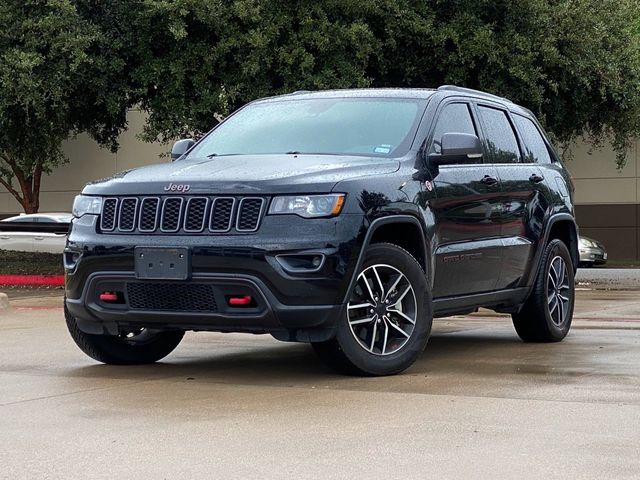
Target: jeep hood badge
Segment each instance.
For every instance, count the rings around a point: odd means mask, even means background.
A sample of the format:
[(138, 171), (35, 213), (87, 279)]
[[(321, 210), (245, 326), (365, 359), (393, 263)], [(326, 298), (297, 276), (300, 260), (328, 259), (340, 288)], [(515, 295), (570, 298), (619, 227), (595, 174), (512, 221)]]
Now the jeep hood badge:
[(168, 185), (164, 187), (164, 191), (167, 192), (173, 192), (186, 193), (191, 190), (191, 186), (187, 184), (179, 184), (169, 183)]

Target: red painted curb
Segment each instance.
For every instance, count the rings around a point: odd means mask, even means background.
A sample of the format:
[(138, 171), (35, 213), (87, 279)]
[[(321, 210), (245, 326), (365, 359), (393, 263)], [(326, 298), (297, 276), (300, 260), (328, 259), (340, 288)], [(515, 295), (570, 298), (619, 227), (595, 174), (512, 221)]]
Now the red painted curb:
[(3, 286), (64, 286), (64, 275), (0, 275), (0, 285)]

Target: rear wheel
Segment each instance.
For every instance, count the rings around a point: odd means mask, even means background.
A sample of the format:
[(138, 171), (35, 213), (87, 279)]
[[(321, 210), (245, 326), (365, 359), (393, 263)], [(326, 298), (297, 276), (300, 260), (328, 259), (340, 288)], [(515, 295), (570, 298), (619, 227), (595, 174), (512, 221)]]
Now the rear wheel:
[(573, 313), (575, 292), (574, 271), (571, 256), (566, 246), (562, 241), (554, 239), (547, 245), (532, 293), (520, 312), (512, 315), (513, 323), (517, 333), (524, 342), (554, 342), (561, 341), (568, 333), (571, 325)]
[(397, 246), (383, 243), (374, 245), (369, 248), (353, 289), (343, 318), (339, 319), (336, 337), (328, 341), (313, 344), (314, 349), (324, 362), (341, 373), (372, 376), (396, 374), (408, 368), (424, 350), (430, 334), (432, 321), (431, 300), (424, 272), (416, 260), (408, 252)]
[(135, 329), (123, 332), (119, 335), (99, 335), (87, 334), (79, 329), (75, 318), (70, 314), (65, 305), (65, 318), (68, 329), (74, 341), (83, 352), (92, 358), (102, 363), (118, 365), (136, 365), (153, 363), (165, 357), (177, 347), (184, 335), (184, 331), (155, 331), (144, 328)]

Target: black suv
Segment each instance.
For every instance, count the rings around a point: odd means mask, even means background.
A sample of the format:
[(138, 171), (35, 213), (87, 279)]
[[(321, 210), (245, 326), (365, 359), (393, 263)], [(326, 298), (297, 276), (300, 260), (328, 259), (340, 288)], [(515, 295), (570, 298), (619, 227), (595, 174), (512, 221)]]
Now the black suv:
[(240, 109), (197, 142), (182, 140), (173, 145), (172, 162), (135, 169), (87, 185), (74, 202), (74, 219), (64, 255), (66, 274), (66, 321), (73, 339), (86, 354), (104, 363), (131, 364), (154, 362), (169, 354), (180, 342), (186, 330), (267, 333), (282, 341), (310, 342), (323, 361), (342, 372), (366, 375), (396, 374), (410, 366), (426, 347), (434, 317), (469, 314), (481, 307), (511, 313), (517, 334), (525, 341), (548, 342), (563, 340), (571, 325), (574, 302), (574, 275), (579, 255), (570, 177), (532, 113), (503, 98), (459, 87), (443, 86), (436, 90), (387, 89), (305, 92), (258, 100)]

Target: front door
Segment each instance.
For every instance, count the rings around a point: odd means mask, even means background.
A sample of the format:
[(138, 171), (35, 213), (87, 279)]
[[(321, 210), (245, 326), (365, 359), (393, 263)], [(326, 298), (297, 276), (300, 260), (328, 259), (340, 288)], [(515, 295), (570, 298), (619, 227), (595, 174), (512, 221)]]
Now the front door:
[[(436, 261), (433, 298), (447, 297), (491, 291), (495, 288), (501, 265), (500, 250), (501, 246), (500, 231), (501, 206), (498, 174), (494, 165), (482, 163), (482, 159), (478, 159), (475, 163), (440, 166), (433, 176), (433, 185), (437, 197), (430, 202), (435, 217), (436, 233)], [(430, 153), (438, 152), (440, 139), (444, 133), (465, 133), (479, 135), (478, 129), (471, 113), (470, 105), (464, 102), (455, 101), (442, 106), (431, 137)]]

